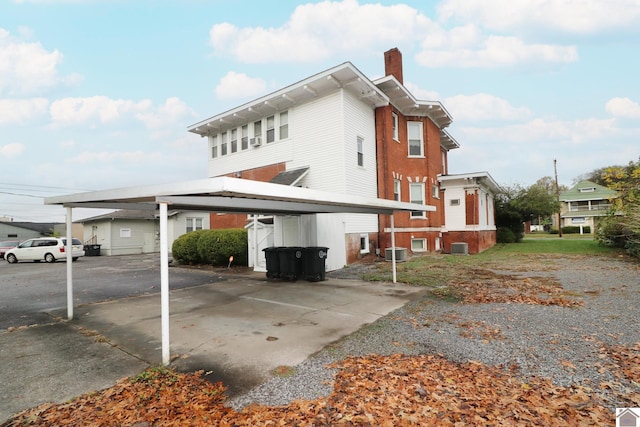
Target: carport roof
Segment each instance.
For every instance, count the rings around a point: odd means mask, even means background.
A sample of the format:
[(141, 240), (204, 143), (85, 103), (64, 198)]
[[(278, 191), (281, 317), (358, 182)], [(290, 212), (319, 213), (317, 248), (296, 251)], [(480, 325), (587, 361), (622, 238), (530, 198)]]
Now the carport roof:
[(120, 188), (98, 191), (72, 194), (45, 198), (44, 203), (48, 205), (62, 205), (66, 207), (155, 210), (160, 203), (166, 203), (174, 210), (199, 210), (221, 212), (276, 214), (337, 213), (392, 214), (396, 211), (435, 211), (435, 206), (421, 205), (384, 199), (371, 198), (309, 189), (228, 177), (217, 177), (207, 179), (155, 185)]

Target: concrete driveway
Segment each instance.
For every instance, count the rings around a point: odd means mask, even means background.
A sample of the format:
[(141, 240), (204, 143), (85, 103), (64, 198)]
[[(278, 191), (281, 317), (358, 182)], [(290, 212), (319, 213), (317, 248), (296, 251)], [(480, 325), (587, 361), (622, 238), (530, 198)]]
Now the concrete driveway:
[[(421, 295), (421, 289), (402, 285), (333, 279), (315, 283), (305, 281), (289, 282), (267, 280), (262, 272), (244, 275), (229, 275), (205, 284), (172, 290), (170, 298), (170, 323), (172, 366), (181, 371), (205, 370), (208, 380), (224, 382), (231, 396), (245, 391), (269, 378), (272, 370), (280, 366), (294, 366), (325, 346), (353, 332)], [(109, 386), (119, 378), (137, 373), (146, 366), (161, 363), (160, 295), (154, 294), (83, 305), (75, 309), (76, 318), (70, 322), (61, 321), (0, 334), (0, 358), (4, 366), (0, 372), (0, 422), (20, 410), (48, 401), (61, 402), (80, 394)], [(51, 314), (64, 317), (65, 310)], [(172, 275), (177, 273), (177, 267), (172, 267)]]

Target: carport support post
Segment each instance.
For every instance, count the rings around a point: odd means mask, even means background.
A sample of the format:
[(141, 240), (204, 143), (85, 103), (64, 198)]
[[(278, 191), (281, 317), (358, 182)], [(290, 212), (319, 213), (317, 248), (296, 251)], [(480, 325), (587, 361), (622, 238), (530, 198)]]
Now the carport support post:
[(395, 234), (394, 219), (394, 215), (393, 212), (390, 216), (391, 228), (391, 235), (392, 257), (392, 275), (393, 283), (396, 283), (397, 275), (396, 266), (396, 262), (395, 239)]
[(161, 318), (162, 340), (162, 363), (166, 366), (170, 364), (170, 346), (169, 323), (169, 283), (168, 260), (168, 238), (167, 234), (168, 228), (168, 203), (159, 203), (160, 223), (160, 253), (161, 275)]
[(67, 313), (68, 320), (72, 320), (74, 315), (73, 292), (73, 281), (72, 274), (73, 270), (72, 253), (72, 208), (67, 206), (66, 223), (66, 262), (67, 284)]

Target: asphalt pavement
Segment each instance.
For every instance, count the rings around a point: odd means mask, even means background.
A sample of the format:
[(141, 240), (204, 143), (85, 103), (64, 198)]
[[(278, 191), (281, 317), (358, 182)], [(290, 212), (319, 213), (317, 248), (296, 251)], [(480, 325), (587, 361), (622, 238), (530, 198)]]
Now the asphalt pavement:
[[(130, 257), (87, 257), (74, 264), (74, 275), (76, 304), (74, 321), (64, 321), (66, 294), (59, 291), (60, 283), (56, 275), (65, 270), (65, 264), (0, 264), (0, 287), (3, 325), (11, 325), (0, 329), (0, 359), (3, 365), (0, 375), (0, 423), (18, 411), (47, 402), (63, 402), (81, 394), (109, 387), (121, 378), (134, 375), (147, 367), (161, 362), (161, 338), (158, 254)], [(172, 366), (181, 371), (205, 370), (210, 381), (224, 381), (230, 396), (244, 392), (268, 379), (278, 366), (294, 366), (322, 348), (401, 306), (422, 294), (421, 289), (402, 285), (333, 279), (320, 282), (268, 280), (263, 273), (244, 272), (238, 275), (232, 271), (171, 267), (170, 272), (170, 334)], [(16, 289), (22, 286), (28, 290), (19, 297)]]

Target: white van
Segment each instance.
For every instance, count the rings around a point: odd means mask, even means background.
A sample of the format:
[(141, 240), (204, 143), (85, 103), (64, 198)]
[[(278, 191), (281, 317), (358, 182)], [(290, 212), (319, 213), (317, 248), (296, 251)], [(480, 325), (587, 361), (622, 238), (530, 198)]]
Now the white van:
[[(49, 263), (54, 263), (57, 259), (66, 260), (66, 238), (59, 238), (48, 237), (44, 238), (35, 238), (24, 241), (16, 247), (9, 250), (5, 253), (5, 259), (11, 264), (23, 261), (33, 261), (38, 262), (43, 260)], [(74, 238), (72, 240), (72, 260), (75, 261), (80, 257), (85, 255), (83, 243), (79, 240)]]

